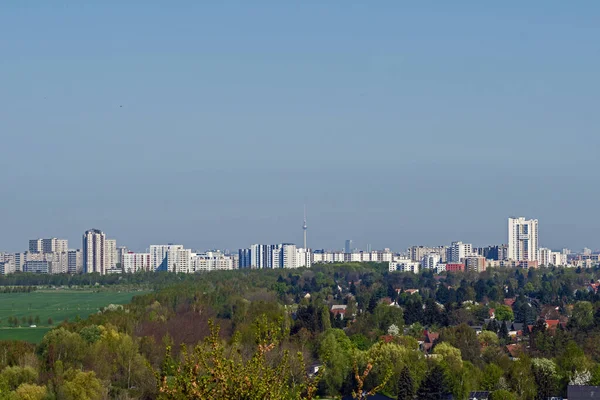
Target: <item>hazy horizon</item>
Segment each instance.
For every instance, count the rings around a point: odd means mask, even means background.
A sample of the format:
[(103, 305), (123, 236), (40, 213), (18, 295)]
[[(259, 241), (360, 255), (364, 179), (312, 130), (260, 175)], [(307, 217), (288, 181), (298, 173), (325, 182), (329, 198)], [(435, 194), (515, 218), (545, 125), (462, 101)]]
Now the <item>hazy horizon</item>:
[(72, 248), (81, 248), (81, 236), (86, 229), (99, 228), (120, 244), (141, 251), (151, 244), (174, 242), (198, 249), (246, 247), (253, 243), (302, 242), (303, 204), (307, 206), (309, 247), (342, 249), (345, 239), (352, 239), (356, 247), (391, 248), (399, 252), (412, 245), (442, 245), (458, 239), (478, 246), (506, 243), (507, 218), (513, 215), (539, 219), (540, 246), (599, 249), (598, 172), (600, 80), (596, 77), (600, 66), (600, 2), (584, 1), (572, 4), (555, 1), (493, 4), (465, 1), (410, 4), (381, 0), (376, 7), (357, 2), (306, 4), (269, 1), (177, 2), (100, 2), (89, 4), (69, 0), (54, 6), (42, 1), (14, 2), (0, 6), (0, 72), (5, 78), (0, 86), (0, 183), (3, 207), (0, 251), (25, 251), (29, 239), (40, 237), (68, 238)]

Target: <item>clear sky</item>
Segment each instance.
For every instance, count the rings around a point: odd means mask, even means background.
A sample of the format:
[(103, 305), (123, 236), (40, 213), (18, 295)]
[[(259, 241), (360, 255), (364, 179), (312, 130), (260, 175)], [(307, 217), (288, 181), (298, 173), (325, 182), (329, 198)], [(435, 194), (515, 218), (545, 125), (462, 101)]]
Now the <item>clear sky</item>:
[(132, 249), (141, 250), (154, 243), (176, 242), (198, 249), (246, 247), (252, 243), (302, 242), (303, 203), (308, 209), (309, 243), (314, 248), (342, 248), (346, 238), (357, 246), (400, 250), (414, 244), (438, 245), (460, 240), (478, 245), (505, 243), (508, 215), (539, 218), (541, 245), (557, 248), (600, 247), (599, 175), (600, 127), (600, 1), (526, 1), (287, 1), (8, 1), (0, 4), (0, 250), (24, 250), (30, 237), (66, 237), (78, 248), (84, 230), (97, 227)]

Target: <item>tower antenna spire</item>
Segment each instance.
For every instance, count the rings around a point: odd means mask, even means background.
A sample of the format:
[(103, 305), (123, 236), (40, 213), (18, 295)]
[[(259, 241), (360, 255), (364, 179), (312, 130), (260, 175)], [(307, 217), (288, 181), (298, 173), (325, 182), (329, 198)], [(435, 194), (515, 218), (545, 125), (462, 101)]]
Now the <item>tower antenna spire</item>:
[(304, 240), (303, 241), (303, 245), (304, 249), (307, 249), (307, 228), (306, 209), (306, 205), (304, 205), (304, 215), (303, 232), (303, 236)]

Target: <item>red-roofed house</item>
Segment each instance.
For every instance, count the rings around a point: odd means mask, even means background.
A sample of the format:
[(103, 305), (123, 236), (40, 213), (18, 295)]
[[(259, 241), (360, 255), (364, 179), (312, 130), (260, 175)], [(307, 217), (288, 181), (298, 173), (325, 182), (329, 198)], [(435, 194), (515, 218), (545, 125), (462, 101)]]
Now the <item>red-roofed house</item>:
[(512, 308), (516, 300), (515, 298), (508, 298), (504, 299), (504, 304)]
[(424, 331), (424, 336), (422, 345), (422, 349), (425, 353), (429, 353), (431, 350), (435, 341), (439, 338), (439, 333), (434, 333), (427, 330)]
[(522, 353), (522, 349), (521, 345), (517, 344), (510, 344), (505, 346), (505, 348), (509, 355), (509, 358), (514, 361), (518, 359)]
[(341, 316), (341, 319), (344, 319), (346, 312), (347, 305), (333, 305), (331, 308), (330, 312), (336, 317), (339, 315)]

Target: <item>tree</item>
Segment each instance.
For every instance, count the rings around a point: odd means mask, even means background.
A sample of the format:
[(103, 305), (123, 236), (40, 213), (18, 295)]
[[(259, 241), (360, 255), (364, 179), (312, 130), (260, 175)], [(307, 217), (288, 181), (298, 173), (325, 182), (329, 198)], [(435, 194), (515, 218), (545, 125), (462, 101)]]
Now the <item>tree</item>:
[(442, 342), (434, 347), (433, 353), (442, 357), (442, 362), (446, 364), (449, 370), (455, 372), (459, 371), (463, 367), (463, 362), (461, 356), (461, 351), (453, 346), (446, 342)]
[(326, 368), (323, 374), (321, 381), (327, 393), (333, 395), (340, 393), (344, 381), (351, 371), (352, 367), (352, 359), (351, 357), (352, 343), (343, 331), (339, 329), (329, 329), (324, 333), (318, 349), (319, 358), (326, 363)]
[(397, 388), (398, 395), (397, 400), (414, 400), (415, 390), (414, 383), (408, 366), (404, 366), (401, 372), (400, 377), (398, 381)]
[(536, 358), (532, 360), (532, 369), (537, 388), (537, 399), (543, 400), (556, 394), (555, 393), (558, 381), (558, 377), (556, 365), (552, 360), (544, 358)]
[(503, 389), (499, 390), (497, 390), (492, 392), (490, 395), (490, 400), (517, 400), (517, 396), (507, 390)]
[(493, 391), (499, 389), (498, 384), (500, 380), (503, 376), (504, 372), (502, 368), (495, 364), (488, 364), (485, 368), (483, 374), (483, 379), (481, 385), (482, 389), (488, 391)]
[(479, 341), (482, 346), (486, 347), (494, 345), (496, 345), (499, 343), (499, 339), (497, 334), (491, 331), (485, 330), (478, 335), (478, 337)]
[(53, 320), (50, 316), (47, 321), (48, 323), (48, 325), (53, 325)]
[(437, 400), (444, 399), (450, 392), (444, 372), (444, 370), (439, 364), (435, 364), (428, 372), (420, 386), (417, 392), (417, 398), (420, 400)]
[(35, 320), (35, 324), (38, 325), (40, 324), (40, 319), (39, 315), (36, 315)]
[(14, 394), (13, 399), (18, 400), (42, 400), (46, 398), (47, 392), (46, 387), (42, 386), (38, 386), (34, 384), (29, 384), (25, 383), (18, 387)]
[(99, 400), (103, 398), (104, 393), (104, 389), (99, 379), (97, 379), (94, 372), (87, 372), (71, 370), (65, 374), (65, 382), (59, 389), (61, 399), (68, 400)]
[[(230, 352), (226, 350), (219, 336), (219, 327), (210, 321), (211, 334), (206, 339), (203, 345), (198, 345), (192, 353), (188, 353), (186, 347), (182, 348), (182, 361), (176, 365), (176, 374), (168, 377), (163, 370), (157, 375), (159, 398), (176, 400), (185, 399), (263, 399), (268, 398), (275, 399), (291, 397), (292, 393), (296, 393), (298, 398), (313, 399), (316, 391), (316, 384), (320, 378), (320, 371), (313, 380), (306, 375), (298, 382), (291, 382), (288, 374), (289, 362), (289, 353), (285, 351), (272, 363), (268, 362), (267, 355), (277, 347), (284, 335), (280, 325), (270, 322), (263, 316), (255, 322), (257, 349), (248, 361), (241, 357), (238, 338)], [(302, 370), (307, 371), (300, 355), (299, 360)]]
[(509, 306), (505, 305), (499, 305), (495, 310), (495, 314), (496, 318), (500, 321), (513, 321), (514, 319), (514, 315), (512, 310)]
[(572, 317), (570, 323), (576, 328), (584, 331), (591, 327), (594, 323), (594, 308), (592, 304), (588, 301), (580, 301), (575, 303), (573, 310)]
[(500, 327), (500, 329), (498, 335), (499, 339), (501, 339), (504, 341), (508, 340), (509, 338), (509, 333), (506, 321), (503, 321)]
[(34, 320), (32, 316), (30, 315), (28, 318), (28, 325), (31, 325), (29, 326), (33, 325)]

